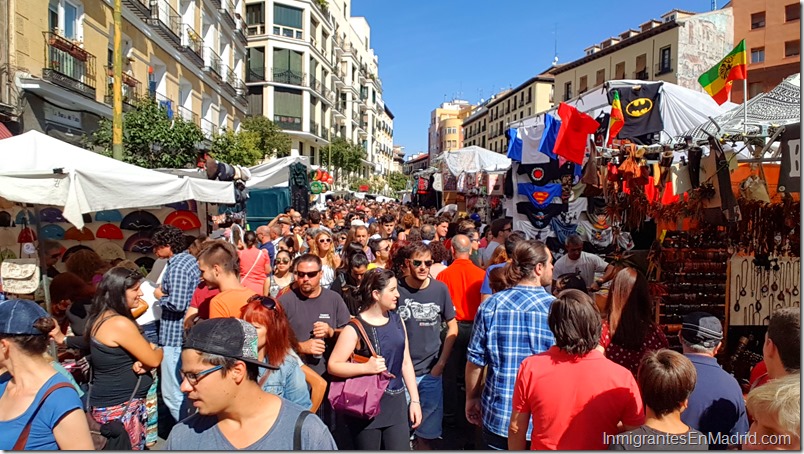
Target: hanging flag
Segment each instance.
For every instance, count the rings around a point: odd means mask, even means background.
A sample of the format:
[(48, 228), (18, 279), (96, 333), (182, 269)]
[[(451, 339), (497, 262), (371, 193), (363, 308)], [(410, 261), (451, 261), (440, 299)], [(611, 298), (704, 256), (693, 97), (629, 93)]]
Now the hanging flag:
[(561, 120), (548, 113), (545, 116), (545, 128), (540, 141), (538, 151), (546, 155), (551, 159), (557, 160), (558, 156), (554, 152), (554, 148), (561, 125)]
[(638, 85), (628, 86), (609, 91), (607, 100), (613, 105), (615, 92), (620, 99), (621, 109), (623, 113), (624, 123), (617, 136), (622, 139), (631, 139), (662, 131), (664, 129), (660, 106), (661, 96), (660, 90), (663, 84), (662, 82), (646, 82)]
[(720, 105), (727, 101), (734, 80), (745, 80), (747, 77), (747, 59), (745, 47), (745, 40), (741, 40), (737, 46), (716, 65), (699, 77), (698, 81), (703, 87), (706, 92)]
[(613, 99), (611, 105), (611, 110), (608, 130), (608, 139), (606, 146), (608, 147), (623, 127), (625, 122), (619, 95), (618, 90), (613, 90)]
[(595, 119), (588, 115), (565, 103), (561, 103), (558, 108), (558, 113), (561, 119), (561, 126), (555, 143), (554, 150), (556, 154), (565, 158), (569, 161), (581, 165), (583, 161), (589, 135), (595, 133), (599, 125)]

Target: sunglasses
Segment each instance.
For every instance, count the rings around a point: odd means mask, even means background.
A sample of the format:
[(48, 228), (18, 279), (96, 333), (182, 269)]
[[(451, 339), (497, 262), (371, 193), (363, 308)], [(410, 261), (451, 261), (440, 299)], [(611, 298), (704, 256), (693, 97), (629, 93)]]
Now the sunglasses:
[(418, 260), (411, 260), (413, 266), (418, 268), (422, 265), (424, 265), (428, 268), (430, 268), (434, 262), (432, 261), (434, 260), (424, 260), (426, 261)]
[(187, 380), (190, 385), (195, 386), (197, 385), (201, 378), (206, 376), (215, 371), (222, 369), (223, 368), (222, 364), (217, 366), (213, 367), (197, 373), (188, 372), (180, 371), (180, 374), (183, 380)]
[(255, 301), (260, 301), (261, 305), (266, 308), (270, 310), (275, 310), (276, 306), (276, 300), (269, 296), (263, 296), (255, 294), (247, 300), (249, 304)]
[(311, 278), (311, 279), (317, 276), (321, 271), (322, 270), (318, 270), (311, 272), (307, 272), (295, 271), (294, 273), (297, 277), (302, 278), (306, 276), (307, 278)]
[(323, 238), (318, 240), (319, 243), (331, 243), (332, 241), (331, 239), (327, 238)]
[(289, 264), (291, 261), (288, 259), (276, 259), (275, 264)]

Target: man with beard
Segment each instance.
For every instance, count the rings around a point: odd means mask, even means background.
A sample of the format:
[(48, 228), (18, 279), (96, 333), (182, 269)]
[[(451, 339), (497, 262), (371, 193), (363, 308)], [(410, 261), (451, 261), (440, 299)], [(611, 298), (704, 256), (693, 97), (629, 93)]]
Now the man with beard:
[[(430, 250), (424, 243), (418, 242), (406, 246), (403, 254), (408, 257), (405, 261), (406, 277), (399, 280), (399, 295), (398, 312), (406, 325), (410, 353), (416, 375), (422, 410), (422, 422), (415, 432), (418, 449), (431, 449), (433, 441), (441, 437), (443, 413), (443, 400), (442, 375), (458, 332), (454, 309), (447, 285), (429, 277), (430, 267), (433, 263)], [(447, 323), (447, 333), (442, 345), (441, 336), (441, 323)]]
[(374, 256), (371, 250), (368, 246), (369, 235), (367, 227), (364, 225), (358, 225), (354, 227), (355, 229), (354, 238), (356, 242), (360, 243), (363, 247), (363, 251), (366, 255), (369, 262), (371, 262), (374, 260)]

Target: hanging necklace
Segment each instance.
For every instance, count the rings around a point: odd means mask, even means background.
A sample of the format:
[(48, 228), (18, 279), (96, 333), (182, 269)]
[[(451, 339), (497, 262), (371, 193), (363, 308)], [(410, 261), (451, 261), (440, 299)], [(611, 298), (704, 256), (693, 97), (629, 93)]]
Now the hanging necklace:
[(790, 294), (794, 297), (798, 297), (799, 293), (798, 286), (798, 282), (800, 278), (800, 258), (798, 258), (792, 264), (794, 271), (792, 276), (793, 280), (793, 286)]

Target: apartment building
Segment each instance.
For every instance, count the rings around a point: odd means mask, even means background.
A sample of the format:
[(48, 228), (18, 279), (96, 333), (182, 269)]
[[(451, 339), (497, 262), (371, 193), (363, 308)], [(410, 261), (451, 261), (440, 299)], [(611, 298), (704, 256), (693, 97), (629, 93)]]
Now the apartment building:
[(375, 159), (374, 163), (379, 167), (377, 174), (388, 177), (394, 166), (393, 124), (394, 116), (386, 103), (383, 108), (376, 116), (373, 130), (374, 134), (374, 155)]
[(464, 146), (478, 146), (483, 148), (487, 148), (488, 103), (493, 99), (493, 97), (488, 100), (482, 100), (478, 105), (474, 107), (470, 115), (463, 121), (464, 139)]
[(431, 121), (428, 130), (428, 152), (432, 158), (445, 151), (453, 151), (463, 147), (463, 132), (462, 128), (463, 120), (471, 113), (472, 107), (468, 101), (460, 100), (454, 100), (452, 101), (443, 103), (431, 112)]
[[(546, 110), (552, 107), (553, 81), (553, 76), (546, 71), (531, 78), (513, 89), (505, 91), (497, 95), (486, 104), (486, 112), (480, 125), (481, 139), (485, 138), (487, 146), (485, 148), (500, 153), (506, 153), (508, 140), (505, 134), (510, 125), (525, 118)], [(474, 131), (477, 131), (477, 119), (473, 119)], [(487, 122), (488, 126), (486, 131), (482, 131), (482, 124)]]
[(320, 164), (322, 151), (334, 137), (342, 137), (363, 147), (368, 155), (359, 176), (365, 177), (380, 172), (380, 167), (374, 164), (381, 155), (392, 159), (392, 149), (379, 146), (375, 129), (378, 125), (376, 120), (384, 110), (378, 58), (371, 46), (371, 30), (365, 18), (351, 16), (349, 2), (328, 2), (321, 0), (246, 0), (248, 31), (247, 83), (249, 94), (249, 115), (265, 115), (293, 137), (292, 155), (310, 156), (312, 164)]
[[(246, 43), (243, 0), (123, 0), (122, 14), (123, 90), (124, 112), (139, 99), (148, 95), (164, 106), (170, 116), (182, 117), (199, 125), (209, 138), (222, 128), (238, 129), (247, 111), (246, 87), (244, 82)], [(8, 22), (9, 75), (13, 75), (17, 95), (3, 102), (13, 106), (20, 132), (35, 129), (76, 144), (97, 128), (99, 119), (112, 116), (112, 62), (113, 0), (33, 0), (11, 2), (15, 17)]]
[(693, 90), (704, 91), (697, 80), (699, 76), (716, 64), (733, 49), (733, 14), (731, 5), (721, 9), (703, 13), (695, 13), (674, 9), (661, 16), (661, 20), (651, 19), (614, 37), (610, 37), (585, 49), (583, 57), (555, 68), (551, 72), (555, 77), (555, 102), (571, 99), (610, 80), (628, 79), (670, 82)]
[(416, 172), (416, 171), (423, 170), (429, 167), (430, 159), (429, 153), (422, 152), (415, 155), (411, 156), (404, 162), (403, 167), (403, 173), (406, 175), (410, 175)]
[[(746, 49), (748, 60), (748, 84), (749, 99), (757, 94), (770, 91), (787, 77), (800, 71), (800, 42), (801, 32), (800, 28), (801, 4), (795, 0), (767, 0), (760, 2), (749, 0), (731, 0), (734, 17), (734, 43), (739, 43), (742, 39), (746, 39)], [(732, 102), (742, 103), (744, 99), (742, 82), (735, 82), (732, 91)]]
[(393, 159), (392, 172), (403, 172), (403, 165), (405, 161), (405, 154), (404, 147), (400, 145), (393, 145)]

